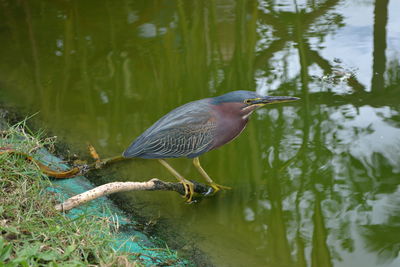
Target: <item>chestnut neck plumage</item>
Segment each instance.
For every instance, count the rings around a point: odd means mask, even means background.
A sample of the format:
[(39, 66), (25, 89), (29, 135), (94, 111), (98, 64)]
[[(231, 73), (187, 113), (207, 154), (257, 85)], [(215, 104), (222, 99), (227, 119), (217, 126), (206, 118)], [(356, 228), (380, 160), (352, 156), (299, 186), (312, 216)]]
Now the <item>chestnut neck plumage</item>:
[(222, 103), (218, 105), (214, 106), (214, 110), (216, 118), (217, 124), (216, 135), (214, 143), (212, 149), (216, 148), (225, 144), (229, 142), (235, 138), (243, 131), (247, 124), (249, 117), (254, 110), (257, 109), (257, 106), (246, 106), (246, 104), (237, 102), (229, 102), (227, 103)]

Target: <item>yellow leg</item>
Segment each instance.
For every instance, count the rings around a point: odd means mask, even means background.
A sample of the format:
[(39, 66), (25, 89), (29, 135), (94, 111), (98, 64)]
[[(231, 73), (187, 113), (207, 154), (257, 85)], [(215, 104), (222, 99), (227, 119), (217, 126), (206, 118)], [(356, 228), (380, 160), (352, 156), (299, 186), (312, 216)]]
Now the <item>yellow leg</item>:
[(231, 189), (231, 188), (226, 186), (220, 185), (214, 182), (209, 176), (203, 168), (201, 167), (200, 162), (198, 157), (197, 157), (193, 159), (193, 163), (194, 165), (200, 173), (208, 183), (214, 190), (214, 192), (216, 192), (222, 189)]
[(187, 200), (187, 202), (192, 202), (192, 198), (194, 193), (194, 184), (191, 182), (187, 180), (181, 175), (170, 165), (164, 160), (162, 159), (158, 159), (158, 160), (171, 174), (175, 176), (175, 178), (179, 180), (183, 185), (185, 190), (185, 197)]

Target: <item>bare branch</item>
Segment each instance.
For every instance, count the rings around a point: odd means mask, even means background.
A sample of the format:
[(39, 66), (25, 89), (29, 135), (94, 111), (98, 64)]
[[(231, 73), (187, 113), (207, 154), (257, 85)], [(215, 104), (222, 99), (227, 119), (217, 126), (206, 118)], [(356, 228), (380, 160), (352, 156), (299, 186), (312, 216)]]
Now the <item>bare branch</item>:
[[(174, 191), (182, 195), (185, 195), (185, 191), (184, 187), (181, 183), (177, 183), (165, 182), (155, 178), (145, 182), (114, 182), (105, 184), (92, 189), (72, 197), (68, 199), (62, 203), (55, 206), (55, 209), (59, 211), (67, 211), (97, 198), (118, 192), (135, 191)], [(194, 187), (194, 192), (198, 194), (206, 195), (214, 190), (210, 187), (192, 180)]]

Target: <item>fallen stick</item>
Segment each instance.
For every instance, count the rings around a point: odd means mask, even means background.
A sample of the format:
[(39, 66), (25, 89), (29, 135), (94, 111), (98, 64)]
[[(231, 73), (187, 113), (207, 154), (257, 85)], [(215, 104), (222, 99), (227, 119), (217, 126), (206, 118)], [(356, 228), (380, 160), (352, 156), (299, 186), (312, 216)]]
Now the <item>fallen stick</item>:
[[(68, 199), (62, 203), (56, 205), (55, 209), (59, 211), (67, 211), (97, 198), (118, 192), (135, 191), (174, 191), (184, 196), (185, 194), (185, 188), (181, 183), (177, 183), (165, 182), (155, 178), (145, 182), (115, 182), (109, 183), (99, 186), (87, 191), (72, 197)], [(194, 192), (201, 195), (205, 195), (209, 194), (213, 192), (212, 188), (206, 185), (199, 183), (195, 181), (191, 181), (194, 185)]]
[(98, 155), (94, 148), (90, 145), (89, 149), (92, 156), (96, 161), (90, 164), (84, 164), (78, 165), (73, 167), (68, 170), (54, 170), (40, 161), (36, 159), (32, 156), (26, 152), (18, 151), (10, 147), (0, 147), (0, 154), (7, 154), (5, 153), (19, 155), (25, 157), (27, 160), (32, 162), (37, 165), (42, 172), (50, 177), (57, 178), (71, 178), (75, 177), (79, 175), (83, 175), (90, 171), (94, 169), (100, 169), (109, 164), (128, 159), (121, 156), (117, 156), (100, 160)]

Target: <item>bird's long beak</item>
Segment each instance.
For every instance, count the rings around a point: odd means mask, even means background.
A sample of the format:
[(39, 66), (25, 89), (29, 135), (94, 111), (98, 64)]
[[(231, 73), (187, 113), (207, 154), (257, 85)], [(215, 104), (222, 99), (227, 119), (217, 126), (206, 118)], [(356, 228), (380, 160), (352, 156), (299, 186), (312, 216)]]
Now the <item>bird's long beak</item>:
[(281, 103), (286, 102), (291, 102), (296, 101), (301, 99), (297, 97), (283, 96), (266, 96), (264, 97), (252, 99), (248, 99), (247, 101), (249, 104), (250, 105), (257, 105), (261, 106), (269, 104)]

